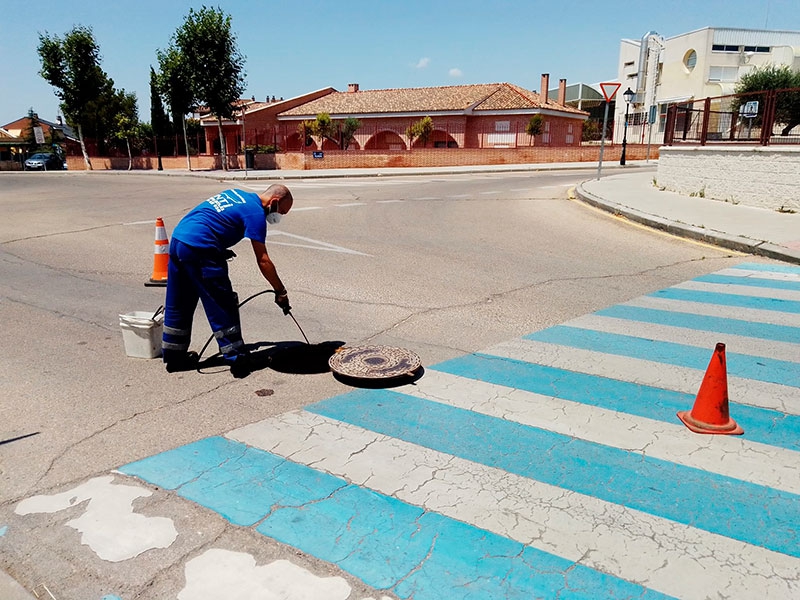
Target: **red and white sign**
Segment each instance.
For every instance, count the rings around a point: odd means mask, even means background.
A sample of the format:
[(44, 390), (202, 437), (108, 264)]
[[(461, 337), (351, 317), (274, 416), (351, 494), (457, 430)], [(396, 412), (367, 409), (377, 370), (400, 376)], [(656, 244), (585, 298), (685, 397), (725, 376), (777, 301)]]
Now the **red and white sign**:
[(599, 83), (600, 87), (606, 102), (612, 102), (617, 92), (621, 86), (621, 83), (613, 82), (609, 82), (605, 83)]

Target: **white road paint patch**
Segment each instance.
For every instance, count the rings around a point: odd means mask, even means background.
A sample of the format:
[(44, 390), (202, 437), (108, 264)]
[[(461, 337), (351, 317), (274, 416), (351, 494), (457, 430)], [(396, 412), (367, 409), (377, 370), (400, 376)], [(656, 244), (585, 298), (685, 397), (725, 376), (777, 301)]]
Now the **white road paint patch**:
[(295, 213), (298, 212), (315, 210), (319, 210), (323, 208), (324, 207), (316, 206), (309, 206), (305, 207), (293, 207), (291, 212)]
[(154, 219), (150, 219), (150, 220), (143, 221), (131, 222), (123, 223), (124, 226), (142, 225), (146, 224), (150, 225), (154, 225), (155, 224), (155, 220)]
[[(305, 237), (280, 231), (271, 230), (267, 232), (270, 243), (280, 245), (300, 247), (308, 248), (317, 250), (338, 252), (363, 256), (371, 256), (371, 255), (331, 244), (310, 238)], [(307, 243), (296, 243), (277, 241), (273, 239), (276, 236), (284, 236), (305, 242)]]
[(400, 203), (404, 202), (404, 200), (396, 199), (392, 200), (378, 200), (375, 202), (380, 204), (384, 203)]
[(351, 207), (358, 206), (364, 206), (365, 204), (366, 203), (357, 202), (353, 203), (347, 203), (337, 204), (334, 206), (341, 208)]
[(286, 560), (278, 560), (263, 566), (257, 566), (254, 557), (250, 554), (219, 549), (212, 549), (187, 562), (185, 569), (186, 587), (177, 595), (178, 600), (216, 600), (222, 598), (235, 598), (239, 600), (346, 600), (350, 595), (352, 587), (341, 577), (318, 577), (309, 571)]
[(54, 513), (88, 500), (85, 512), (79, 517), (65, 524), (82, 533), (81, 543), (88, 546), (103, 560), (117, 562), (133, 558), (150, 549), (169, 547), (177, 538), (177, 531), (171, 519), (164, 517), (149, 517), (133, 512), (132, 504), (135, 499), (153, 494), (144, 487), (112, 484), (114, 477), (109, 475), (92, 479), (71, 490), (53, 495), (37, 495), (21, 501), (15, 509), (15, 514), (24, 515), (36, 513)]

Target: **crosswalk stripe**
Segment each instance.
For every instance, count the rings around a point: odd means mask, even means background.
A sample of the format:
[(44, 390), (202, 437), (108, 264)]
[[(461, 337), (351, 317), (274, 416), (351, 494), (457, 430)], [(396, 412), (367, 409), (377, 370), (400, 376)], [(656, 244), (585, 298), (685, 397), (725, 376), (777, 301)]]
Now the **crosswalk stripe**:
[[(784, 349), (789, 352), (794, 345), (800, 350), (800, 327), (793, 327), (735, 319), (719, 316), (697, 315), (626, 305), (617, 305), (598, 311), (592, 315), (574, 320), (568, 324), (586, 322), (596, 318), (595, 323), (602, 323), (604, 318), (638, 321), (636, 327), (637, 333), (645, 324), (657, 324), (677, 328), (685, 335), (691, 334), (692, 330), (736, 337), (742, 344), (746, 338), (758, 338), (778, 342), (786, 342), (793, 345)], [(800, 356), (800, 352), (794, 356)]]
[(720, 316), (723, 310), (726, 318), (778, 325), (779, 326), (800, 327), (800, 314), (729, 305), (722, 307), (711, 302), (695, 300), (684, 298), (675, 298), (657, 297), (652, 295), (637, 298), (621, 304), (618, 306), (629, 306), (655, 309), (702, 316)]
[[(800, 496), (661, 460), (590, 442), (385, 390), (354, 391), (311, 405), (306, 410), (469, 460), (645, 512), (714, 533), (796, 557), (800, 556), (792, 528), (800, 518)], [(709, 515), (706, 494), (713, 488), (718, 505)], [(771, 507), (768, 513), (763, 512), (763, 506)], [(538, 459), (547, 455), (546, 462)]]
[(178, 494), (220, 513), (233, 523), (256, 525), (256, 531), (340, 566), (377, 589), (392, 589), (398, 596), (420, 600), (454, 600), (466, 598), (462, 589), (467, 589), (471, 598), (537, 598), (557, 590), (583, 589), (583, 598), (618, 597), (665, 598), (662, 594), (511, 539), (351, 483), (346, 480), (248, 445), (222, 438), (208, 438), (170, 452), (176, 456), (161, 455), (127, 466), (123, 472), (147, 479), (155, 485), (166, 485), (158, 479), (161, 461), (178, 460), (191, 479), (182, 478)]
[[(482, 354), (512, 359), (565, 371), (597, 376), (605, 379), (631, 383), (681, 393), (686, 406), (678, 409), (677, 404), (681, 399), (676, 400), (675, 410), (690, 409), (705, 374), (704, 370), (665, 364), (638, 358), (617, 356), (595, 351), (524, 339), (513, 339), (487, 348)], [(729, 397), (738, 412), (740, 406), (748, 406), (800, 416), (800, 396), (796, 388), (742, 378), (728, 376), (727, 383)], [(551, 377), (537, 369), (533, 369), (531, 375), (549, 382)], [(580, 385), (594, 385), (591, 380), (577, 380)], [(556, 371), (555, 376), (560, 377), (562, 371)]]
[(771, 290), (779, 290), (800, 291), (800, 281), (769, 278), (728, 276), (720, 274), (709, 274), (694, 278), (693, 281), (721, 285), (730, 285), (750, 287), (767, 288)]
[(728, 296), (744, 296), (754, 298), (760, 298), (772, 300), (785, 300), (793, 305), (800, 302), (800, 291), (796, 291), (792, 289), (778, 289), (773, 287), (746, 285), (744, 280), (736, 283), (708, 283), (700, 280), (700, 277), (677, 284), (670, 289), (678, 289), (712, 293)]
[(754, 272), (777, 274), (786, 274), (800, 278), (800, 267), (781, 263), (739, 263), (738, 265), (734, 265), (731, 269), (739, 269)]
[[(765, 335), (754, 337), (743, 335), (735, 335), (731, 329), (721, 332), (662, 324), (628, 318), (617, 318), (605, 315), (614, 314), (615, 310), (601, 314), (597, 313), (576, 318), (563, 324), (567, 326), (620, 335), (633, 335), (639, 338), (685, 345), (706, 349), (710, 354), (718, 342), (724, 342), (728, 352), (768, 358), (773, 357), (786, 357), (789, 361), (796, 357), (800, 363), (800, 328), (774, 328), (775, 337), (782, 337), (787, 341), (778, 341)], [(767, 333), (760, 326), (758, 333)], [(798, 337), (794, 337), (795, 330)]]
[[(651, 340), (637, 337), (560, 325), (527, 335), (523, 338), (592, 350), (610, 354), (633, 357), (644, 357), (657, 362), (698, 369), (706, 369), (712, 353), (707, 349), (681, 344)], [(757, 356), (751, 356), (727, 351), (727, 373), (733, 376), (800, 388), (800, 363)]]
[(699, 286), (681, 287), (677, 286), (654, 292), (651, 296), (655, 297), (682, 300), (727, 306), (732, 306), (791, 313), (800, 313), (800, 301), (783, 299), (771, 296), (758, 297), (752, 294), (747, 295), (743, 294), (725, 293), (703, 289), (695, 289)]
[[(683, 424), (673, 415), (673, 422), (661, 421), (591, 405), (458, 376), (430, 369), (423, 378), (411, 385), (395, 388), (397, 392), (506, 420), (605, 445), (642, 454), (796, 494), (800, 494), (800, 471), (795, 466), (800, 460), (800, 443), (788, 449), (756, 441), (750, 437), (726, 436), (715, 438), (713, 442), (688, 434)], [(765, 458), (774, 466), (769, 470), (762, 469)]]
[[(722, 594), (744, 599), (791, 598), (800, 579), (800, 560), (670, 521), (652, 515), (436, 451), (306, 411), (294, 411), (243, 427), (227, 434), (230, 438), (316, 468), (360, 485), (481, 528), (593, 568), (686, 600), (705, 599)], [(540, 597), (556, 597), (557, 590), (547, 590)], [(614, 598), (609, 591), (593, 598)], [(781, 572), (781, 577), (765, 577), (765, 573)], [(714, 572), (715, 578), (703, 577), (705, 572)]]

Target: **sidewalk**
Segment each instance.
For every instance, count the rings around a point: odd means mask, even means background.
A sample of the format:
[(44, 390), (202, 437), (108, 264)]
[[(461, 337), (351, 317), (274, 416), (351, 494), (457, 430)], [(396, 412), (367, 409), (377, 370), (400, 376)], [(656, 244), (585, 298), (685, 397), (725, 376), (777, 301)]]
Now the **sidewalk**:
[(653, 183), (655, 171), (608, 175), (598, 180), (587, 180), (576, 188), (577, 197), (585, 202), (643, 224), (680, 236), (698, 240), (735, 250), (800, 265), (800, 213), (781, 213), (771, 210), (734, 204), (712, 199), (686, 196), (672, 192), (659, 190)]

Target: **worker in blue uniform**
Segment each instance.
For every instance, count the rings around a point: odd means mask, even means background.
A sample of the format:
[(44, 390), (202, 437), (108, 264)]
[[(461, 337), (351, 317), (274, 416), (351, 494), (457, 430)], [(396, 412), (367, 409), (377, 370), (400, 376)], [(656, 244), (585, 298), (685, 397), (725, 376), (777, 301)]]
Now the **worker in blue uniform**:
[(195, 368), (198, 362), (197, 352), (189, 352), (193, 315), (200, 300), (223, 358), (230, 366), (234, 377), (245, 377), (252, 369), (251, 359), (243, 341), (238, 306), (238, 297), (233, 290), (228, 273), (227, 258), (234, 256), (230, 248), (245, 238), (249, 238), (261, 273), (274, 290), (276, 304), (286, 312), (290, 310), (288, 294), (266, 249), (267, 223), (275, 224), (292, 208), (293, 196), (286, 186), (275, 184), (259, 194), (238, 189), (225, 190), (206, 200), (186, 214), (173, 230), (170, 245), (162, 344), (162, 356), (168, 372), (183, 371)]

